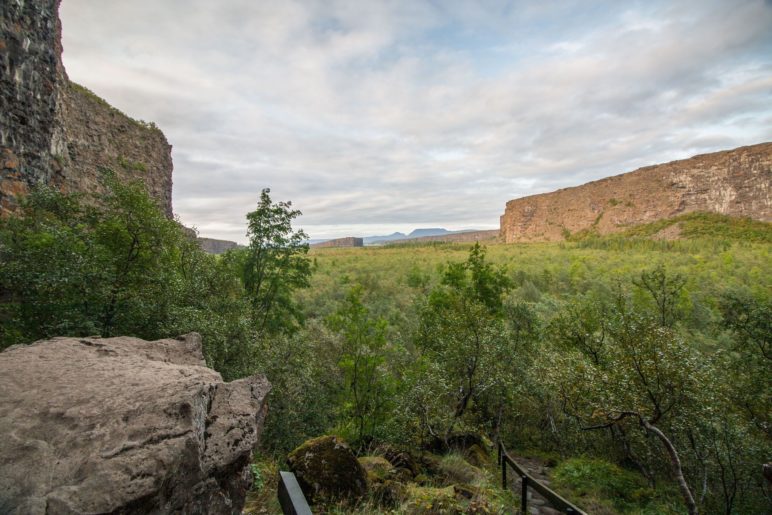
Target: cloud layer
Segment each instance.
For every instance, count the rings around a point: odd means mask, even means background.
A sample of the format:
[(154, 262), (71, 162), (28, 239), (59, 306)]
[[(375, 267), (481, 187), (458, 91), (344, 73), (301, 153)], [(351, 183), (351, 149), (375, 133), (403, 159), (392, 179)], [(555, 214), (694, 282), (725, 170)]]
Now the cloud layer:
[(300, 223), (313, 238), (384, 233), (424, 226), (495, 228), (507, 200), (631, 170), (636, 167), (772, 139), (772, 4), (763, 1), (621, 2), (438, 2), (411, 0), (373, 1), (134, 0), (130, 2), (64, 0), (62, 6), (64, 61), (69, 74), (130, 115), (158, 123), (174, 147), (174, 209), (184, 223), (196, 226), (203, 235), (244, 241), (244, 213), (253, 209), (262, 187), (271, 187), (274, 200), (291, 200), (304, 214)]

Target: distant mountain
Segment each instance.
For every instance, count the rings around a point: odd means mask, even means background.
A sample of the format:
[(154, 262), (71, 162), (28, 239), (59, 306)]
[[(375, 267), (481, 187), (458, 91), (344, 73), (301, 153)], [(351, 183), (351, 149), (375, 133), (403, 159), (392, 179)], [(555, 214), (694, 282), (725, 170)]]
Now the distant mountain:
[(410, 238), (415, 238), (431, 236), (439, 236), (448, 234), (451, 232), (443, 228), (422, 228), (420, 229), (416, 229), (410, 233), (407, 237)]
[(392, 245), (398, 245), (421, 244), (435, 242), (458, 243), (489, 242), (496, 242), (499, 238), (499, 230), (466, 230), (462, 231), (450, 231), (439, 235), (423, 236), (415, 238), (409, 238), (389, 243)]
[[(407, 234), (398, 231), (388, 235), (377, 235), (362, 237), (363, 246), (380, 245), (405, 240), (413, 240), (419, 238), (438, 237), (474, 232), (476, 230), (450, 231), (444, 228), (418, 228)], [(331, 239), (309, 239), (308, 243), (315, 246), (325, 242), (332, 241)]]
[(406, 240), (414, 240), (418, 238), (440, 237), (444, 236), (464, 233), (468, 232), (472, 232), (475, 230), (453, 231), (449, 231), (443, 228), (419, 228), (406, 235), (405, 233), (397, 232), (387, 236), (371, 236), (363, 238), (364, 245), (377, 245), (396, 242)]
[(406, 234), (399, 232), (395, 232), (390, 235), (380, 236), (368, 236), (363, 238), (364, 245), (370, 245), (384, 242), (401, 240), (407, 238)]

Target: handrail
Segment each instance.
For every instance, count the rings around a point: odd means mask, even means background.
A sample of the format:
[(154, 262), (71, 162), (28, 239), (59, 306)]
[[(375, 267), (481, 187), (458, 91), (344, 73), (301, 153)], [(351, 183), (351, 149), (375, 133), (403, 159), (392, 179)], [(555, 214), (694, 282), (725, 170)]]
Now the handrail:
[(280, 471), (280, 477), (278, 487), (278, 498), (284, 515), (313, 515), (294, 474), (291, 472)]
[(546, 486), (541, 483), (532, 476), (522, 467), (509, 456), (502, 442), (498, 442), (498, 450), (497, 463), (501, 466), (502, 482), (502, 488), (507, 490), (507, 464), (518, 474), (521, 479), (521, 514), (527, 514), (527, 488), (531, 487), (539, 493), (556, 509), (572, 515), (587, 515), (586, 513)]

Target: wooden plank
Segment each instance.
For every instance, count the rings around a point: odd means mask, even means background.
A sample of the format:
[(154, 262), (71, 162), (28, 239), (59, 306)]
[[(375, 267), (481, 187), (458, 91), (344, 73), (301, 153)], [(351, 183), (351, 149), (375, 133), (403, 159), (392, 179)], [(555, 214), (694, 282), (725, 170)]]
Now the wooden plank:
[(294, 474), (290, 472), (280, 471), (280, 479), (278, 487), (278, 497), (284, 515), (313, 515), (301, 489)]

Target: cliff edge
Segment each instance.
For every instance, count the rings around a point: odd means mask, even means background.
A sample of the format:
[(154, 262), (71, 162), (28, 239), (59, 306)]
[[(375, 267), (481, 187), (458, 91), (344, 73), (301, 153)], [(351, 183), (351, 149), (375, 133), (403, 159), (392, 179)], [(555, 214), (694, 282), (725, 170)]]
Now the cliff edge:
[(3, 2), (0, 8), (0, 215), (16, 210), (22, 197), (37, 184), (45, 184), (66, 192), (86, 192), (100, 194), (103, 190), (101, 178), (109, 169), (120, 179), (141, 179), (168, 217), (172, 217), (172, 170), (171, 147), (162, 132), (154, 125), (130, 118), (85, 88), (69, 81), (62, 63), (61, 26), (58, 11), (60, 0), (37, 0), (33, 2)]
[(507, 202), (505, 212), (500, 219), (500, 235), (504, 242), (561, 241), (571, 234), (583, 231), (593, 231), (599, 234), (619, 232), (632, 226), (695, 211), (705, 211), (772, 222), (772, 142), (768, 142), (642, 168), (635, 171), (548, 193), (524, 197)]

